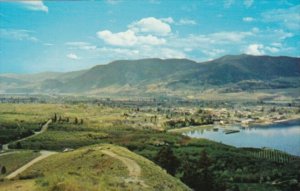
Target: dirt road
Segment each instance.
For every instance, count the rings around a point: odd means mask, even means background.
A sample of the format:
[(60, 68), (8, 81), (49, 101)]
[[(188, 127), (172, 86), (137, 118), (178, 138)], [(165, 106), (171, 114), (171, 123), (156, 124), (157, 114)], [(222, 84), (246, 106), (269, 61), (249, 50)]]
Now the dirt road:
[(27, 169), (34, 164), (52, 155), (56, 153), (57, 152), (47, 151), (40, 151), (41, 155), (38, 157), (32, 160), (26, 164), (16, 170), (7, 176), (6, 175), (6, 179), (10, 179), (14, 178), (21, 173)]
[[(36, 132), (32, 135), (18, 140), (14, 142), (18, 142), (23, 141), (36, 136), (40, 134), (45, 132), (48, 128), (48, 126), (52, 121), (51, 119), (47, 121), (42, 127), (40, 131)], [(5, 150), (9, 150), (9, 144), (5, 144), (3, 145), (2, 146), (2, 150), (7, 151)]]
[(141, 169), (139, 165), (133, 160), (125, 157), (120, 156), (112, 152), (107, 150), (106, 150), (101, 151), (105, 154), (110, 156), (121, 161), (127, 168), (129, 172), (129, 176), (134, 177), (139, 177), (141, 173)]

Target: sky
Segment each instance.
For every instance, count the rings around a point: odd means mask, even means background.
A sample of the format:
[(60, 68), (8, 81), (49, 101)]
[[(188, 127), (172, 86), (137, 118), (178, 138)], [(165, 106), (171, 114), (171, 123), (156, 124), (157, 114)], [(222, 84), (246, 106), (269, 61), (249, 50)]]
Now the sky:
[(229, 54), (233, 55), (244, 54), (300, 57), (300, 0), (158, 0), (127, 0), (75, 1), (0, 1), (0, 73), (34, 73), (48, 71), (66, 72), (89, 68), (99, 64), (106, 64), (114, 60), (127, 59), (154, 58), (186, 58), (200, 62), (214, 59)]

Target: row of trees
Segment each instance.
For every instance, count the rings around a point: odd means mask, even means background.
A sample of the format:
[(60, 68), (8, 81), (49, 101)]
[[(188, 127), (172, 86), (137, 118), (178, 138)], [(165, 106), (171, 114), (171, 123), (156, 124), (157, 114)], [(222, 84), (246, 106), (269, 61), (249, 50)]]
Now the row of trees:
[[(53, 123), (58, 122), (65, 122), (70, 123), (70, 121), (71, 121), (69, 117), (62, 118), (64, 117), (60, 116), (59, 116), (55, 113), (53, 117), (52, 116), (52, 121)], [(74, 119), (74, 122), (72, 123), (77, 124), (83, 124), (84, 122), (84, 120), (82, 119), (78, 119), (76, 116)]]

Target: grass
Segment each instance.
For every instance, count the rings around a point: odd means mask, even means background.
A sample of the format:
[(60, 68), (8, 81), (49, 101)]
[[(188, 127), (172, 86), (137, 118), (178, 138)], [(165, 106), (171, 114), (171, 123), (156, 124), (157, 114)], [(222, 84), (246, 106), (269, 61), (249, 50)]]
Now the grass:
[(0, 166), (5, 166), (6, 168), (6, 173), (1, 175), (0, 174), (0, 179), (2, 176), (2, 178), (25, 164), (40, 155), (38, 152), (30, 151), (17, 151), (16, 153), (6, 154), (7, 155), (0, 156)]
[[(75, 150), (70, 152), (57, 154), (50, 157), (36, 164), (20, 175), (20, 179), (36, 179), (36, 190), (70, 190), (74, 191), (81, 190), (143, 190), (156, 190), (161, 187), (164, 190), (173, 190), (175, 185), (176, 190), (187, 190), (187, 187), (175, 178), (169, 175), (163, 170), (152, 162), (142, 157), (135, 154), (124, 148), (112, 145), (94, 145)], [(142, 170), (141, 180), (147, 185), (145, 187), (140, 183), (133, 180), (128, 174), (128, 170), (122, 162), (103, 153), (101, 150), (109, 150), (121, 156), (129, 158), (137, 162), (140, 166)], [(125, 183), (129, 181), (130, 183)]]
[(35, 181), (33, 180), (19, 180), (17, 181), (9, 181), (0, 183), (0, 190), (3, 191), (34, 191), (36, 188)]

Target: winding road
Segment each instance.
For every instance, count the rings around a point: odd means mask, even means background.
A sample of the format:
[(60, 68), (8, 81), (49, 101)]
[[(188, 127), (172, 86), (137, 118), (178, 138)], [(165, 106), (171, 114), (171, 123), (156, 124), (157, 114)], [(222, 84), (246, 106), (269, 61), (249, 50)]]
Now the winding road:
[[(40, 134), (45, 132), (48, 128), (48, 126), (52, 121), (52, 119), (49, 119), (42, 127), (40, 131), (36, 132), (34, 132), (34, 134), (30, 136), (20, 139), (16, 141), (13, 142), (18, 142), (23, 141), (36, 136)], [(9, 150), (9, 143), (7, 144), (2, 145), (2, 150), (5, 151)]]
[(129, 172), (129, 174), (128, 174), (130, 178), (126, 178), (125, 181), (126, 182), (134, 182), (139, 184), (143, 187), (148, 187), (148, 185), (144, 183), (144, 181), (140, 178), (141, 174), (141, 168), (137, 162), (131, 159), (127, 158), (123, 156), (121, 156), (111, 151), (107, 150), (102, 150), (101, 152), (111, 157), (121, 161), (127, 168)]
[(32, 160), (26, 164), (16, 170), (8, 175), (7, 177), (6, 175), (6, 179), (10, 179), (14, 178), (21, 173), (27, 169), (34, 164), (52, 155), (57, 153), (58, 152), (46, 151), (40, 151), (41, 155), (38, 157)]
[[(32, 160), (16, 170), (4, 178), (8, 179), (12, 179), (27, 169), (34, 164), (52, 155), (57, 153), (58, 152), (46, 151), (40, 151), (40, 153), (41, 155)], [(53, 121), (50, 119), (43, 125), (40, 131), (36, 132), (32, 135), (18, 140), (13, 142), (18, 142), (23, 141), (36, 136), (47, 131), (48, 127), (48, 125)], [(21, 151), (13, 151), (11, 152), (7, 152), (0, 154), (0, 156), (2, 156), (17, 153)], [(2, 145), (2, 150), (4, 151), (8, 151), (9, 149), (9, 143), (7, 144)]]

